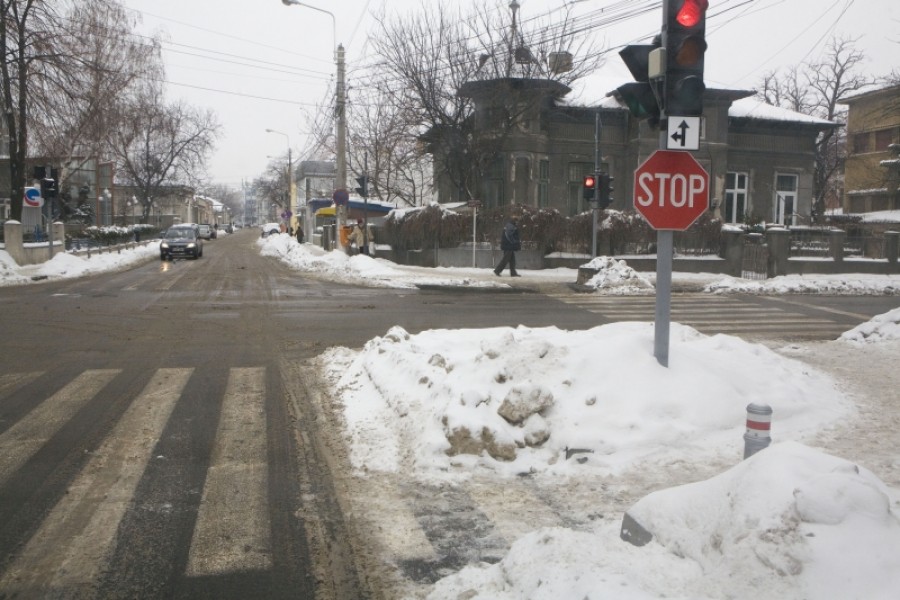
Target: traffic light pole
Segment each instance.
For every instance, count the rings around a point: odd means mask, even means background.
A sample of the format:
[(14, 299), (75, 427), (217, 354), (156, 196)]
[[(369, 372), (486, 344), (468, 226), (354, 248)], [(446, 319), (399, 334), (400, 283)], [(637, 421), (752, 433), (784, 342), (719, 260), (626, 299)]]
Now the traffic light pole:
[[(671, 298), (672, 276), (674, 249), (674, 234), (672, 229), (658, 229), (657, 234), (656, 298), (655, 303), (654, 332), (654, 355), (660, 365), (668, 368), (670, 339)], [(660, 107), (660, 115), (658, 149), (663, 150), (667, 149), (667, 113), (663, 101)], [(667, 22), (668, 3), (663, 1), (663, 23)], [(666, 47), (667, 30), (663, 27), (662, 34), (662, 48)]]
[(594, 171), (595, 177), (595, 182), (592, 213), (592, 258), (596, 258), (597, 254), (597, 238), (599, 203), (599, 188), (601, 159), (600, 150), (600, 135), (602, 127), (599, 110), (595, 116), (595, 167)]

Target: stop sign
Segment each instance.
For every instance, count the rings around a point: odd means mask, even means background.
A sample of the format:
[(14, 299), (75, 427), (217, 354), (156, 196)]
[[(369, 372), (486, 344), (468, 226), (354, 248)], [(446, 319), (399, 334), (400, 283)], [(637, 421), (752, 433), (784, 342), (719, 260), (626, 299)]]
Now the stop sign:
[(684, 231), (709, 207), (709, 175), (689, 152), (664, 150), (657, 150), (635, 170), (634, 183), (634, 208), (643, 215), (654, 229)]

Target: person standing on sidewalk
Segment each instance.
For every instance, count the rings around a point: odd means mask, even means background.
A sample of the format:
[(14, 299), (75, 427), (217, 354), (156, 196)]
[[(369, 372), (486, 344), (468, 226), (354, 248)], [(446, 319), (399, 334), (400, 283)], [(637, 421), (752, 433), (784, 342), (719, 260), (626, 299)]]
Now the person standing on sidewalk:
[(516, 217), (511, 217), (504, 227), (501, 239), (500, 247), (504, 254), (499, 264), (495, 267), (494, 271), (495, 275), (500, 276), (505, 267), (509, 264), (510, 274), (511, 277), (519, 277), (516, 268), (515, 252), (521, 250), (521, 245)]

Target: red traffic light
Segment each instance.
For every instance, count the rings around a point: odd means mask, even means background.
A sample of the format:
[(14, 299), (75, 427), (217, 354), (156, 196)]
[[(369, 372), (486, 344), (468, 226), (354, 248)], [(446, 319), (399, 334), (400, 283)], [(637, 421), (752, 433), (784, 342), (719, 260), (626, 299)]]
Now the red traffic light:
[(593, 175), (585, 175), (583, 184), (585, 188), (589, 188), (592, 189), (596, 187), (596, 177)]
[(695, 26), (703, 20), (704, 14), (708, 7), (708, 0), (685, 0), (676, 17), (676, 21), (683, 26), (689, 28)]

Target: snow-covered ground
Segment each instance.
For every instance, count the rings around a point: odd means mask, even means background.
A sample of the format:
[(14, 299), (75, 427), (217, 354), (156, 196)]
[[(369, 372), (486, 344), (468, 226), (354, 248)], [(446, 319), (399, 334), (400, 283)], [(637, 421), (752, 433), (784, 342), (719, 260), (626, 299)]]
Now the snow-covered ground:
[[(633, 481), (651, 464), (660, 483), (626, 510), (654, 536), (646, 546), (636, 547), (619, 539), (620, 518), (599, 520), (591, 529), (535, 528), (521, 536), (498, 563), (469, 566), (436, 582), (428, 591), (429, 599), (701, 598), (896, 598), (900, 583), (900, 414), (896, 360), (900, 353), (900, 307), (858, 327), (833, 342), (774, 350), (727, 335), (708, 336), (673, 322), (667, 369), (653, 359), (653, 325), (620, 322), (584, 331), (521, 327), (474, 330), (432, 330), (413, 335), (395, 326), (360, 349), (332, 348), (321, 358), (337, 391), (351, 462), (358, 477), (395, 472), (426, 482), (456, 483), (474, 477), (493, 479), (499, 488), (526, 472), (533, 481), (592, 480), (611, 484), (627, 475)], [(475, 269), (416, 269), (377, 259), (326, 252), (279, 234), (259, 241), (261, 251), (313, 276), (369, 285), (400, 287), (422, 285), (499, 286), (509, 281)], [(761, 293), (822, 290), (828, 293), (898, 293), (900, 276), (845, 276), (835, 277), (787, 277), (751, 284)], [(745, 407), (762, 401), (773, 407), (772, 446), (742, 462)], [(6, 284), (28, 283), (35, 274), (53, 278), (88, 273), (87, 260), (61, 256), (39, 268), (18, 269), (0, 252), (0, 281)], [(598, 292), (653, 284), (618, 261), (606, 261)], [(679, 464), (728, 465), (712, 477), (684, 485)], [(574, 269), (522, 273), (524, 282), (575, 281)], [(747, 282), (708, 274), (709, 292), (748, 291)], [(91, 270), (124, 266), (104, 256), (92, 258)], [(133, 254), (135, 262), (157, 254), (152, 245)]]

